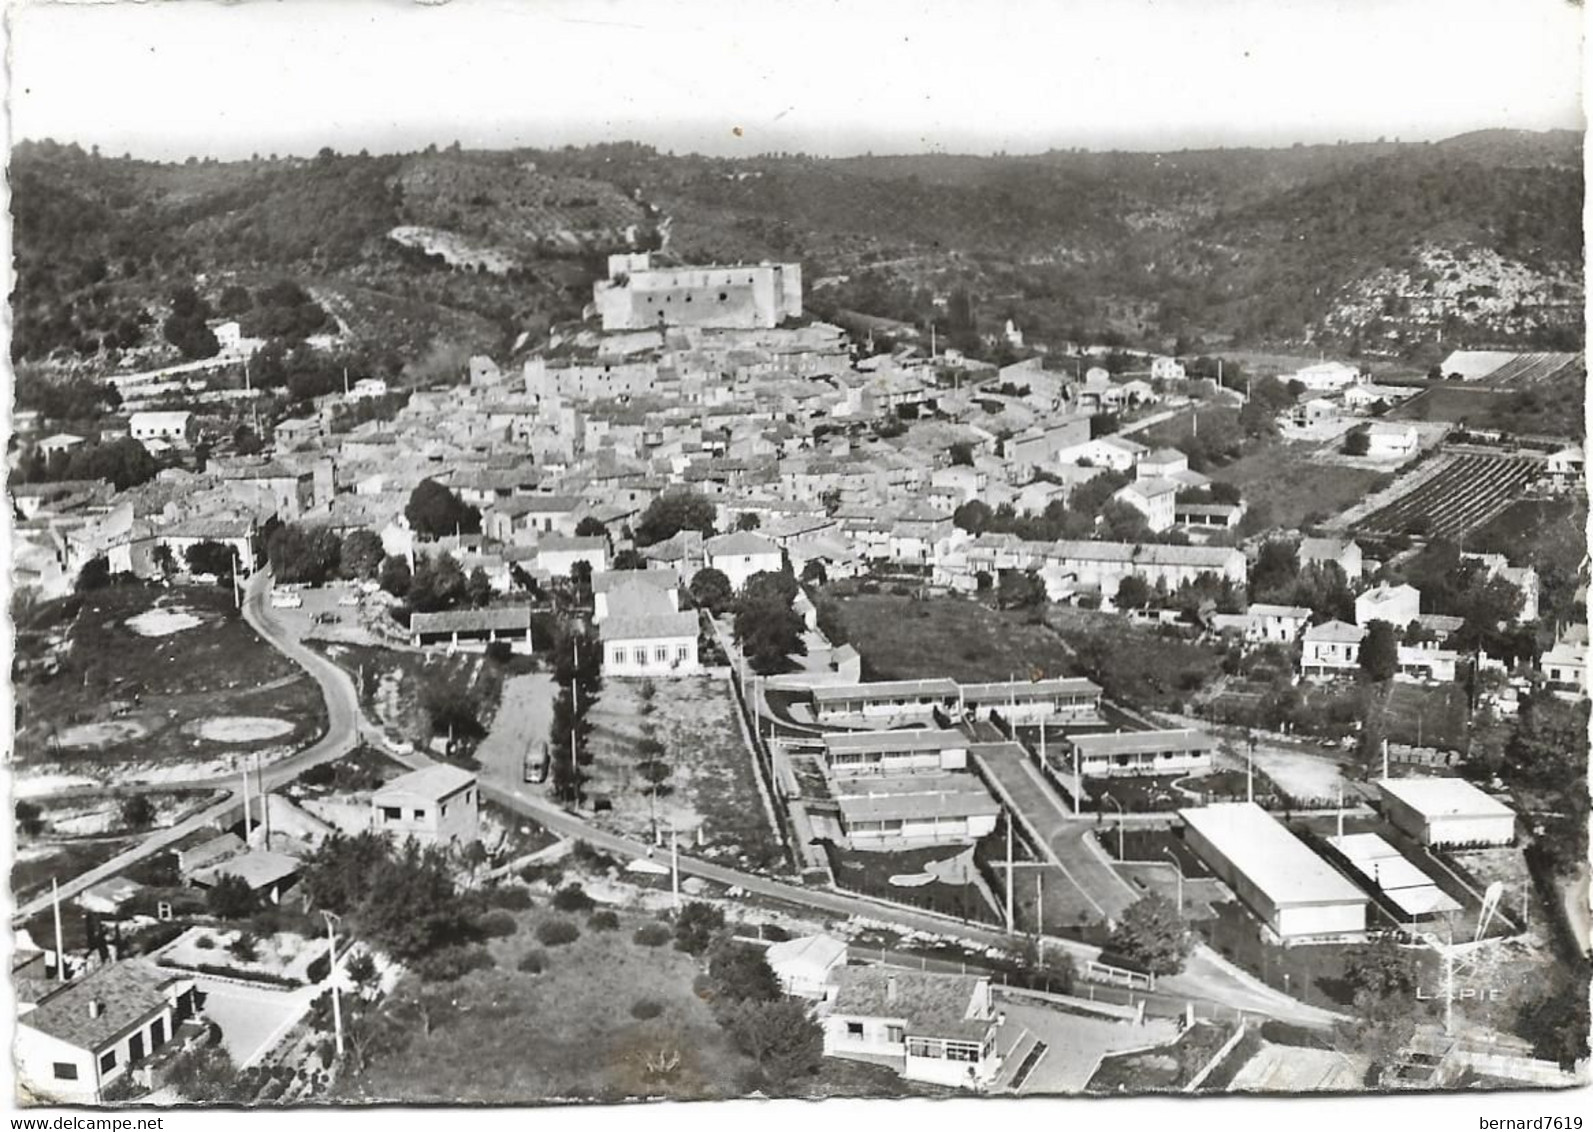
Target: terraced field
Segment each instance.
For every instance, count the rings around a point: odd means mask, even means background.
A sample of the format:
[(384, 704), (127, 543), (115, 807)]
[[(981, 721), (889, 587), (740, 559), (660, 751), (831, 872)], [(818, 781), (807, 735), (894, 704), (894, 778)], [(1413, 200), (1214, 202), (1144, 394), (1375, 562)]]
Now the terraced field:
[(1508, 506), (1540, 469), (1536, 460), (1503, 456), (1464, 455), (1455, 457), (1438, 471), (1353, 525), (1358, 533), (1370, 535), (1417, 535), (1435, 538), (1455, 538), (1493, 518)]

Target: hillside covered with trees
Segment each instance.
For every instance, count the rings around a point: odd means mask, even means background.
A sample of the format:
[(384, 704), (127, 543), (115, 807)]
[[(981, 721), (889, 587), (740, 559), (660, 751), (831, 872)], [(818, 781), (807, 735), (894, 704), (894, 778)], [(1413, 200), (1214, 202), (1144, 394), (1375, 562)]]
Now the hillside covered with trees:
[[(200, 308), (225, 310), (224, 291), (259, 293), (291, 278), (347, 336), (411, 354), (446, 346), (504, 354), (582, 312), (609, 251), (649, 248), (674, 261), (800, 260), (813, 314), (893, 319), (905, 335), (947, 323), (951, 296), (971, 341), (1012, 317), (1034, 343), (1095, 339), (1158, 348), (1311, 347), (1424, 361), (1439, 344), (1581, 348), (1581, 143), (1577, 134), (1488, 131), (1445, 141), (1154, 153), (1055, 152), (1028, 156), (867, 156), (830, 160), (783, 154), (734, 160), (665, 154), (637, 144), (483, 153), (450, 148), (398, 155), (343, 154), (158, 165), (48, 141), (18, 144), (12, 160), (18, 282), (13, 357), (102, 370), (126, 353), (163, 349), (163, 326)], [(1510, 272), (1509, 318), (1475, 301), (1432, 313), (1417, 298), (1435, 258), (1467, 266), (1466, 294), (1498, 295), (1488, 271)], [(202, 335), (181, 335), (184, 356), (204, 347)]]

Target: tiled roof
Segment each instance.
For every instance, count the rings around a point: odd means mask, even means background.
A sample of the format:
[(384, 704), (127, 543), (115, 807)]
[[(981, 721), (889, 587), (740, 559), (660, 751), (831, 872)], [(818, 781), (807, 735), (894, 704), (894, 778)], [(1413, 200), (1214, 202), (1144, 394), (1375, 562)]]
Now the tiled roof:
[(994, 1020), (968, 1017), (981, 981), (977, 976), (857, 966), (838, 967), (836, 995), (831, 1008), (832, 1014), (905, 1020), (907, 1035), (970, 1040), (982, 1040)]
[[(41, 1000), (34, 1010), (23, 1016), (21, 1024), (81, 1049), (97, 1052), (106, 1044), (165, 1009), (168, 1001), (167, 989), (182, 977), (164, 972), (144, 961), (130, 960), (104, 965)], [(91, 1012), (90, 1003), (99, 1003), (97, 1014)]]
[(695, 612), (685, 611), (674, 613), (662, 613), (609, 617), (598, 626), (601, 639), (605, 641), (646, 640), (663, 638), (694, 637), (698, 636), (698, 616)]

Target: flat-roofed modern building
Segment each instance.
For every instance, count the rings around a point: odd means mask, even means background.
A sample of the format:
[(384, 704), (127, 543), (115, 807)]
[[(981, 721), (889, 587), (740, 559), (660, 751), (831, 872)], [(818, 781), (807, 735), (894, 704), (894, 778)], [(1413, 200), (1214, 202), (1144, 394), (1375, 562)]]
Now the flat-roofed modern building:
[(816, 715), (820, 722), (852, 716), (872, 718), (910, 717), (929, 718), (936, 708), (947, 710), (957, 703), (959, 686), (949, 678), (921, 680), (883, 681), (852, 685), (817, 686), (811, 690)]
[(1187, 844), (1270, 930), (1284, 940), (1365, 933), (1368, 896), (1265, 811), (1254, 803), (1228, 803), (1180, 810)]
[(1428, 846), (1461, 845), (1509, 845), (1515, 838), (1516, 815), (1509, 807), (1462, 778), (1431, 778), (1382, 779), (1378, 781), (1384, 815), (1398, 828)]
[(1079, 772), (1086, 777), (1102, 777), (1185, 773), (1211, 769), (1214, 743), (1208, 734), (1195, 728), (1071, 735), (1066, 741), (1070, 749), (1062, 761), (1068, 766), (1076, 752)]
[(1034, 681), (1016, 681), (960, 685), (961, 708), (977, 718), (988, 718), (992, 712), (998, 713), (1012, 723), (1019, 724), (1096, 718), (1099, 709), (1101, 688), (1090, 680), (1082, 678), (1060, 678)]
[(919, 774), (965, 770), (967, 763), (968, 741), (959, 730), (911, 729), (886, 731), (831, 734), (824, 737), (824, 760), (831, 775), (838, 778), (868, 775)]
[(972, 841), (994, 832), (1001, 809), (984, 785), (973, 775), (947, 773), (852, 780), (836, 784), (848, 792), (836, 794), (840, 832), (853, 849)]

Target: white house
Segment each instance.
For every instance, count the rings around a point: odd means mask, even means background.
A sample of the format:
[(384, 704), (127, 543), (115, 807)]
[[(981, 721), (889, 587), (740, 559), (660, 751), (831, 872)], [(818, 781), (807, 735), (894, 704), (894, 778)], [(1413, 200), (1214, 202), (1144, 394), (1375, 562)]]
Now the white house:
[(1420, 446), (1418, 433), (1414, 425), (1400, 422), (1378, 421), (1368, 426), (1367, 433), (1368, 448), (1367, 457), (1374, 459), (1384, 459), (1407, 458), (1416, 454)]
[(1323, 362), (1300, 370), (1284, 380), (1297, 381), (1307, 389), (1315, 391), (1334, 391), (1356, 383), (1360, 375), (1358, 368), (1341, 362)]
[(1312, 611), (1308, 608), (1262, 603), (1256, 603), (1249, 606), (1244, 636), (1247, 641), (1287, 643), (1295, 641), (1309, 625)]
[(587, 562), (594, 574), (606, 570), (608, 565), (608, 542), (605, 536), (573, 536), (545, 535), (536, 543), (536, 568), (556, 577), (569, 577), (577, 562)]
[(1575, 698), (1586, 694), (1588, 685), (1587, 645), (1568, 641), (1560, 641), (1540, 657), (1538, 668), (1553, 693), (1564, 698)]
[(193, 979), (142, 960), (125, 960), (106, 964), (41, 996), (33, 1005), (20, 1004), (13, 1055), (17, 1071), (17, 1090), (29, 1098), (65, 1104), (99, 1104), (106, 1088), (170, 1042), (179, 1024), (196, 1012)]
[(635, 615), (611, 614), (598, 626), (603, 650), (603, 671), (608, 676), (655, 677), (693, 675), (700, 671), (698, 648), (699, 628), (697, 613), (688, 612), (661, 612)]
[(833, 991), (835, 972), (846, 964), (848, 951), (845, 941), (824, 934), (816, 934), (774, 943), (766, 951), (766, 958), (786, 995), (822, 1001), (827, 999)]
[(445, 764), (437, 764), (401, 776), (379, 788), (372, 794), (372, 826), (377, 832), (394, 834), (399, 839), (411, 838), (424, 845), (448, 846), (463, 845), (479, 840), (479, 789), (476, 776), (461, 768)]
[(1179, 486), (1174, 480), (1162, 478), (1139, 479), (1122, 487), (1112, 496), (1113, 500), (1126, 503), (1145, 516), (1148, 527), (1153, 533), (1170, 529), (1175, 523), (1175, 502)]
[(824, 1055), (893, 1065), (905, 1079), (976, 1090), (992, 1081), (1001, 1067), (997, 1036), (1002, 1021), (995, 1010), (989, 978), (978, 976), (846, 965), (837, 969), (835, 993), (824, 1023)]
[(129, 434), (132, 439), (140, 441), (158, 440), (173, 444), (182, 444), (189, 441), (193, 434), (193, 413), (185, 411), (144, 411), (132, 413), (129, 419)]
[(1391, 585), (1384, 583), (1357, 596), (1355, 600), (1355, 617), (1357, 625), (1364, 627), (1376, 620), (1387, 622), (1398, 630), (1403, 630), (1420, 615), (1420, 591), (1409, 584)]
[(1151, 379), (1158, 382), (1173, 381), (1180, 381), (1185, 378), (1186, 374), (1184, 365), (1172, 357), (1163, 357), (1154, 358), (1151, 364)]
[(750, 577), (760, 572), (780, 572), (784, 561), (779, 546), (770, 540), (751, 532), (736, 532), (709, 539), (703, 545), (708, 566), (718, 570), (726, 575), (734, 591), (741, 591)]
[(56, 455), (68, 452), (86, 442), (84, 437), (66, 433), (59, 433), (45, 438), (37, 443), (36, 448), (40, 455), (47, 461), (53, 459)]
[(1104, 436), (1066, 447), (1056, 452), (1059, 462), (1075, 464), (1085, 463), (1122, 472), (1131, 471), (1148, 451), (1146, 447), (1134, 441), (1115, 436)]
[(1332, 678), (1353, 674), (1358, 667), (1360, 647), (1367, 630), (1355, 625), (1335, 620), (1307, 628), (1303, 634), (1300, 671), (1303, 678)]
[(1545, 481), (1552, 491), (1568, 491), (1584, 484), (1585, 470), (1585, 455), (1583, 447), (1574, 443), (1551, 454), (1545, 462)]

